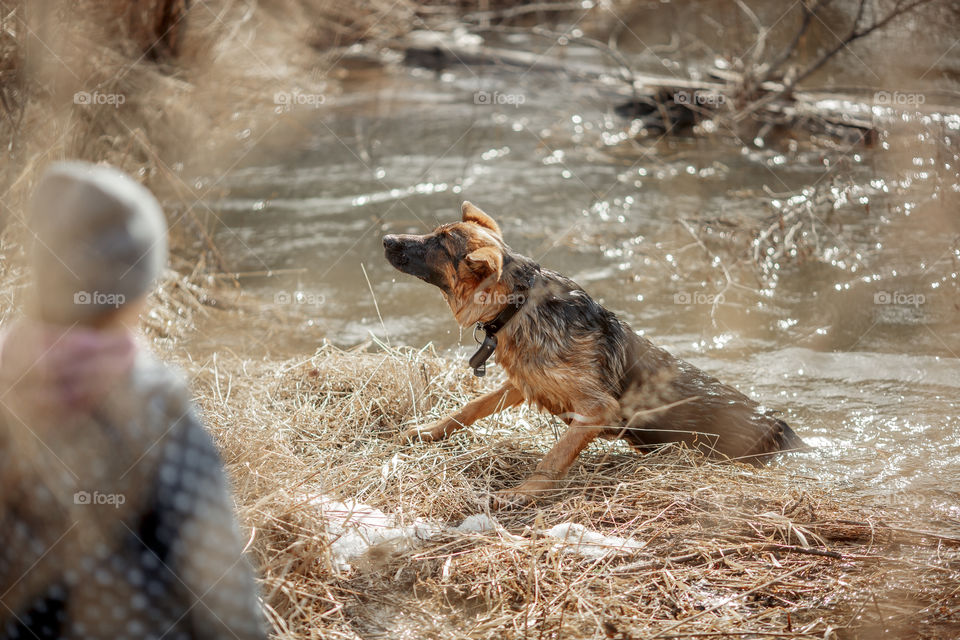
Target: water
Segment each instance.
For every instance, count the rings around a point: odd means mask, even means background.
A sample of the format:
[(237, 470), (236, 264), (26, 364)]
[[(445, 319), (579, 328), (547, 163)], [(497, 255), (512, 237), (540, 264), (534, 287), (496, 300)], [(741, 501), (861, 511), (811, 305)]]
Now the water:
[[(728, 138), (678, 138), (633, 141), (625, 121), (612, 114), (613, 89), (553, 73), (455, 68), (441, 74), (403, 68), (349, 82), (321, 111), (300, 107), (274, 117), (272, 138), (224, 178), (225, 197), (209, 202), (226, 226), (215, 237), (232, 270), (276, 273), (242, 279), (247, 289), (278, 305), (293, 304), (334, 343), (349, 347), (374, 336), (392, 345), (431, 344), (461, 360), (474, 345), (470, 331), (460, 332), (436, 289), (393, 270), (382, 257), (381, 238), (387, 232), (425, 232), (458, 216), (460, 202), (467, 198), (497, 218), (511, 247), (569, 275), (641, 333), (783, 413), (817, 451), (778, 462), (840, 490), (910, 510), (932, 507), (942, 526), (958, 526), (960, 470), (958, 284), (960, 257), (957, 165), (960, 118), (914, 116), (897, 121), (873, 148), (813, 144), (803, 135), (772, 138), (760, 149)], [(826, 204), (815, 209), (819, 248), (806, 258), (782, 257), (763, 278), (752, 264), (751, 239), (742, 229), (755, 227), (804, 189), (815, 189)], [(680, 221), (710, 228), (699, 243)], [(571, 53), (590, 60), (590, 51)]]

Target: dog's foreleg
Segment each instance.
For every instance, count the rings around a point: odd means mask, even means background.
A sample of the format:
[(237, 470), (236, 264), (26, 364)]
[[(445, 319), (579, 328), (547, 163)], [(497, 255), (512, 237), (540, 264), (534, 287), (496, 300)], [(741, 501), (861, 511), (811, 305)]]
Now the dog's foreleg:
[(538, 465), (533, 475), (536, 480), (539, 476), (554, 481), (563, 478), (576, 460), (589, 443), (602, 434), (605, 428), (590, 424), (585, 424), (574, 421)]
[(470, 425), (479, 420), (524, 402), (524, 396), (511, 384), (507, 383), (500, 388), (475, 399), (468, 403), (459, 411), (443, 419), (424, 429), (414, 428), (404, 432), (400, 437), (405, 440), (410, 441), (431, 442), (444, 439), (457, 430)]
[[(527, 504), (555, 489), (559, 480), (563, 478), (583, 450), (594, 440), (608, 430), (607, 421), (602, 417), (591, 418), (588, 414), (579, 414), (570, 420), (568, 428), (539, 464), (529, 478), (520, 485), (512, 489), (498, 492), (495, 497), (494, 506), (500, 508), (509, 505)], [(608, 409), (599, 413), (606, 416), (610, 413)]]

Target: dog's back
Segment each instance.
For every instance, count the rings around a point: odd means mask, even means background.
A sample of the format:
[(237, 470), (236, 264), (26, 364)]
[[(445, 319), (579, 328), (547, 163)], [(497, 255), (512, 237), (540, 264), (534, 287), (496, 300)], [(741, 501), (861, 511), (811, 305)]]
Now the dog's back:
[(626, 347), (630, 364), (626, 373), (620, 402), (625, 431), (623, 437), (636, 446), (649, 447), (671, 442), (681, 442), (713, 456), (740, 460), (754, 464), (761, 464), (777, 451), (806, 449), (807, 447), (786, 423), (734, 388), (723, 383), (694, 366), (677, 358), (630, 331), (630, 344)]
[(778, 451), (807, 448), (788, 426), (739, 391), (651, 343), (593, 299), (577, 283), (554, 271), (541, 269), (528, 259), (515, 255), (513, 267), (518, 281), (524, 281), (536, 272), (535, 284), (527, 293), (530, 299), (514, 325), (506, 331), (496, 356), (528, 400), (559, 416), (575, 410), (574, 401), (589, 395), (599, 407), (604, 397), (618, 401), (604, 411), (611, 428), (606, 434), (626, 439), (637, 448), (650, 448), (678, 441), (713, 456), (761, 464)]

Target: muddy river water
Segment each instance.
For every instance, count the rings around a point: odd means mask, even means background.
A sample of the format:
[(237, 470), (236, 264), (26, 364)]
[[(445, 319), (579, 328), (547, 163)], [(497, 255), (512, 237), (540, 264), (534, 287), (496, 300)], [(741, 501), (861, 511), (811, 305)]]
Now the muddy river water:
[[(388, 232), (424, 232), (457, 216), (461, 200), (468, 199), (495, 216), (512, 248), (570, 276), (647, 337), (782, 412), (816, 451), (776, 462), (836, 489), (930, 515), (931, 504), (939, 527), (960, 531), (960, 358), (958, 274), (960, 267), (957, 157), (960, 117), (901, 115), (879, 110), (873, 116), (887, 119), (889, 130), (875, 146), (815, 144), (804, 138), (768, 140), (763, 146), (719, 136), (634, 140), (601, 84), (554, 73), (453, 68), (439, 73), (400, 66), (349, 81), (319, 109), (305, 101), (279, 110), (274, 133), (283, 141), (248, 157), (223, 180), (224, 196), (208, 202), (227, 226), (215, 238), (235, 271), (273, 273), (243, 278), (246, 288), (274, 305), (297, 304), (306, 321), (323, 327), (330, 342), (348, 347), (374, 337), (390, 345), (433, 346), (462, 363), (474, 344), (470, 331), (459, 331), (437, 290), (393, 270), (382, 257), (381, 237)], [(804, 258), (784, 256), (764, 278), (753, 263), (750, 231), (805, 194), (825, 198), (816, 250)], [(710, 227), (703, 245), (690, 232)], [(566, 56), (596, 55), (572, 49)]]

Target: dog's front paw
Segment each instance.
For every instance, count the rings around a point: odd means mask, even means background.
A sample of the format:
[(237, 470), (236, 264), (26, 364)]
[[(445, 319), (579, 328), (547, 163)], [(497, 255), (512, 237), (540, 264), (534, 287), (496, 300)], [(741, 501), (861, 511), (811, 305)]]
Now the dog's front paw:
[(495, 493), (490, 496), (490, 509), (499, 511), (511, 508), (517, 508), (526, 506), (530, 504), (535, 500), (530, 496), (525, 494), (521, 494), (511, 491), (500, 491)]
[(520, 507), (529, 505), (545, 497), (555, 489), (557, 485), (556, 481), (551, 478), (541, 476), (531, 478), (515, 488), (496, 492), (492, 497), (492, 508), (499, 510), (510, 507)]
[(441, 425), (434, 425), (423, 428), (419, 427), (412, 428), (402, 432), (398, 437), (401, 442), (408, 443), (417, 443), (421, 442), (426, 443), (434, 442), (443, 438), (443, 430)]

